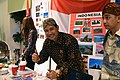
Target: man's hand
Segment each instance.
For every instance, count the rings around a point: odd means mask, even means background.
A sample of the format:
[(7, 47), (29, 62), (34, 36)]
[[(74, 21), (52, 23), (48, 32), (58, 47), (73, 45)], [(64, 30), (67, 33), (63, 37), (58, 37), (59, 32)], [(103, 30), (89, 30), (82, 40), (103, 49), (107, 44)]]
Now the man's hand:
[(37, 53), (33, 53), (32, 57), (32, 61), (36, 63), (40, 60), (40, 59)]
[(50, 70), (46, 73), (46, 77), (47, 77), (52, 80), (57, 78), (57, 74), (54, 70)]

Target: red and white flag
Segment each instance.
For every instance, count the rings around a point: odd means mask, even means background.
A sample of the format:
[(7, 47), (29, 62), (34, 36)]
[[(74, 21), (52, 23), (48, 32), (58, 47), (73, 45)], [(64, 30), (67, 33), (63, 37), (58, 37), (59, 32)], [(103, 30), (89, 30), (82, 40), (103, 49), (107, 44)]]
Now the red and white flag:
[(26, 16), (30, 16), (30, 11), (29, 4), (29, 0), (26, 0)]
[(80, 13), (93, 12), (102, 11), (105, 5), (109, 2), (111, 1), (109, 0), (51, 0), (50, 9), (50, 14), (51, 16), (49, 17), (53, 17), (56, 21), (60, 27), (59, 27), (60, 29), (59, 30), (64, 32), (68, 32), (69, 24), (69, 14), (76, 13)]

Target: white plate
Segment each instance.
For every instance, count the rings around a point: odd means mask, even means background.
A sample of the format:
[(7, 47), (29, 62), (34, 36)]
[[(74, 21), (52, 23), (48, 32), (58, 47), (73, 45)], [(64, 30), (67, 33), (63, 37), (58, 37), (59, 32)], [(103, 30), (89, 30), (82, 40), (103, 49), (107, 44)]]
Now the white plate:
[(44, 76), (40, 76), (35, 79), (36, 80), (50, 80), (50, 79)]
[(0, 69), (0, 75), (3, 75), (8, 73), (8, 68), (4, 68)]
[(21, 75), (10, 75), (11, 78), (17, 78), (21, 77)]
[(22, 75), (27, 74), (31, 74), (35, 72), (31, 70), (25, 70), (23, 71), (18, 71), (18, 74)]

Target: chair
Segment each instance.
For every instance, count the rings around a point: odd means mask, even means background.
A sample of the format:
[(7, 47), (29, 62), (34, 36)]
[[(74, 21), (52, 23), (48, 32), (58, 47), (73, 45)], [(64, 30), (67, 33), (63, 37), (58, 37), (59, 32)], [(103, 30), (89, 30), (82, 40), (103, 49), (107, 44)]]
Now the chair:
[(0, 63), (7, 63), (7, 62), (10, 58), (10, 51), (8, 45), (5, 41), (0, 41)]

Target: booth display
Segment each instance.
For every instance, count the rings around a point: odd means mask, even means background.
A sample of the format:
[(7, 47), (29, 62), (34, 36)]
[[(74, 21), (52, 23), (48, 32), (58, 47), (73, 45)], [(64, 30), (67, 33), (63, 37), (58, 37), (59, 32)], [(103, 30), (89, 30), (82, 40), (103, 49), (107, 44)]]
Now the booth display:
[[(83, 13), (71, 14), (70, 17), (70, 22), (69, 33), (74, 36), (78, 40), (79, 44), (79, 48), (82, 53), (82, 55), (84, 59), (85, 68), (87, 69), (89, 73), (93, 75), (95, 78), (95, 75), (89, 72), (91, 69), (94, 70), (93, 72), (95, 73), (94, 71), (96, 71), (100, 72), (101, 70), (102, 65), (103, 53), (103, 44), (104, 36), (106, 32), (106, 28), (105, 30), (102, 19), (102, 12), (90, 12), (88, 13)], [(98, 75), (100, 75), (99, 73)]]
[[(86, 68), (90, 74), (92, 74), (94, 78), (94, 80), (97, 80), (98, 78), (99, 77), (102, 65), (103, 51), (103, 41), (106, 31), (103, 25), (102, 18), (102, 12), (101, 12), (105, 4), (106, 4), (111, 1), (110, 0), (106, 0), (90, 1), (77, 1), (67, 0), (63, 2), (62, 0), (43, 0), (45, 1), (38, 0), (34, 0), (36, 1), (32, 1), (32, 16), (35, 23), (36, 29), (37, 27), (38, 33), (37, 48), (38, 52), (41, 50), (43, 42), (45, 38), (45, 37), (42, 25), (42, 21), (46, 18), (50, 17), (54, 18), (59, 26), (59, 31), (60, 31), (72, 34), (78, 41), (80, 46), (79, 47), (82, 53), (83, 58), (84, 56), (84, 60), (86, 67)], [(36, 66), (37, 69), (38, 67), (39, 66), (40, 66), (39, 68), (47, 69), (49, 67), (41, 67), (45, 64), (41, 64)], [(48, 64), (49, 58), (46, 65), (49, 66), (49, 62)], [(56, 66), (52, 65), (52, 68)], [(45, 69), (44, 72), (46, 71)], [(39, 49), (38, 47), (39, 45)], [(97, 78), (95, 78), (96, 76)]]

